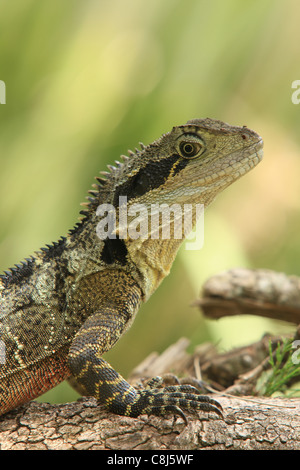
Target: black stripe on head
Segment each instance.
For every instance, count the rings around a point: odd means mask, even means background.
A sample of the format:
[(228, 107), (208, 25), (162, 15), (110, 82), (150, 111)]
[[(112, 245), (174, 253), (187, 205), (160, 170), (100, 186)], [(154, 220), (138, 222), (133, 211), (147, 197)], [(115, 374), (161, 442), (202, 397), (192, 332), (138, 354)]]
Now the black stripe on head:
[[(114, 207), (118, 206), (120, 196), (126, 196), (128, 201), (136, 197), (141, 196), (149, 191), (159, 187), (167, 180), (170, 174), (175, 175), (185, 167), (190, 162), (186, 159), (182, 159), (179, 154), (174, 154), (169, 157), (164, 159), (147, 163), (137, 174), (133, 176), (127, 181), (117, 188), (116, 188), (114, 200)], [(173, 170), (175, 163), (177, 164)]]

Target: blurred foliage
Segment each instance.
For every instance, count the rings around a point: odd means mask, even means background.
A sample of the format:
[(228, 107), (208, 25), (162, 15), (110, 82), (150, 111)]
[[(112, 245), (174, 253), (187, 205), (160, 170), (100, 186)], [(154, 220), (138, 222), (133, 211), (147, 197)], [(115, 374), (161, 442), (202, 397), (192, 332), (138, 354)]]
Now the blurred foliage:
[[(238, 125), (246, 124), (261, 134), (265, 142), (265, 159), (255, 170), (226, 190), (205, 215), (205, 247), (198, 253), (181, 250), (171, 274), (140, 312), (132, 328), (106, 357), (125, 375), (153, 350), (161, 351), (181, 336), (189, 336), (194, 344), (208, 340), (218, 341), (222, 349), (257, 339), (266, 331), (283, 331), (284, 323), (250, 318), (223, 319), (216, 322), (204, 321), (200, 312), (189, 306), (199, 294), (202, 282), (211, 274), (235, 266), (265, 267), (300, 275), (300, 216), (300, 141), (299, 126), (300, 107), (291, 103), (291, 82), (299, 78), (299, 27), (300, 5), (296, 0), (186, 0), (151, 0), (96, 0), (78, 1), (0, 0), (0, 79), (6, 83), (6, 105), (0, 105), (0, 269), (6, 269), (45, 244), (57, 239), (75, 225), (80, 205), (98, 172), (139, 142), (149, 143), (178, 124), (195, 117), (213, 117)], [(49, 401), (62, 401), (72, 398), (64, 384), (46, 395)]]
[(296, 380), (299, 378), (299, 362), (295, 348), (294, 341), (288, 338), (284, 338), (281, 345), (279, 341), (274, 352), (272, 346), (272, 342), (269, 343), (269, 361), (271, 368), (263, 372), (256, 387), (258, 394), (265, 396), (280, 396), (284, 395), (288, 397), (296, 396), (300, 396), (300, 390), (299, 388), (300, 382)]

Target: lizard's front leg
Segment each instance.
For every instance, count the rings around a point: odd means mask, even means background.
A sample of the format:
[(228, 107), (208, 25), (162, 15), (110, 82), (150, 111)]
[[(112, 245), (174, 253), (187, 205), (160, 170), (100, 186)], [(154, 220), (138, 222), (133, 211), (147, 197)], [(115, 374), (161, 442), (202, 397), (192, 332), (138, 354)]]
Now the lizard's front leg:
[(95, 397), (112, 412), (117, 414), (136, 417), (144, 413), (162, 415), (166, 413), (180, 414), (186, 420), (183, 410), (195, 411), (199, 410), (208, 411), (213, 411), (222, 416), (219, 404), (214, 400), (206, 396), (201, 395), (197, 389), (189, 385), (183, 385), (161, 388), (146, 388), (142, 390), (137, 390), (132, 386), (101, 357), (104, 352), (108, 351), (121, 335), (126, 325), (126, 315), (121, 315), (114, 307), (110, 308), (104, 307), (88, 318), (74, 338), (70, 350), (68, 359), (69, 367), (77, 382), (85, 389), (87, 394)]
[[(79, 385), (85, 390), (87, 395), (95, 397), (111, 411), (118, 414), (126, 414), (126, 408), (128, 400), (132, 401), (135, 396), (135, 389), (101, 357), (103, 353), (109, 350), (121, 336), (126, 324), (125, 318), (118, 313), (114, 308), (103, 308), (87, 319), (73, 340), (69, 353), (68, 362), (72, 373)], [(128, 394), (132, 398), (127, 398)]]

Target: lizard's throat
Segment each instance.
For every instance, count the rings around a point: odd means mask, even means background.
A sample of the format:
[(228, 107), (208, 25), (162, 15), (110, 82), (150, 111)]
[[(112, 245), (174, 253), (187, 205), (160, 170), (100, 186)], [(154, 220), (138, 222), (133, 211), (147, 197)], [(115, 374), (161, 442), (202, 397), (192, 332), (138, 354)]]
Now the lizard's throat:
[(168, 240), (157, 240), (149, 238), (145, 239), (135, 240), (134, 243), (129, 243), (128, 248), (132, 261), (137, 265), (142, 279), (142, 287), (145, 299), (148, 299), (157, 288), (162, 281), (169, 273), (178, 250), (183, 240), (176, 240), (172, 239)]

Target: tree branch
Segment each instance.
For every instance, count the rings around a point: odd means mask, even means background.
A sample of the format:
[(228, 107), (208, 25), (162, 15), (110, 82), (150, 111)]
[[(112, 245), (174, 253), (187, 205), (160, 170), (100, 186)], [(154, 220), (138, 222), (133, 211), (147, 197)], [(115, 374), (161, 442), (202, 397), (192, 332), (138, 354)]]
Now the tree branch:
[(237, 268), (226, 271), (212, 277), (203, 286), (202, 298), (197, 300), (194, 305), (199, 306), (205, 315), (210, 318), (216, 319), (225, 316), (248, 314), (261, 316), (278, 319), (297, 324), (300, 324), (300, 279), (296, 276), (289, 276), (283, 273), (274, 272), (270, 270)]
[(179, 417), (174, 423), (173, 417), (166, 418), (143, 416), (137, 419), (117, 416), (107, 412), (92, 399), (82, 399), (78, 402), (60, 405), (32, 402), (0, 418), (0, 437), (1, 449), (77, 449), (150, 450), (235, 449), (300, 449), (300, 400), (274, 399), (259, 398), (249, 402), (236, 398), (216, 396), (224, 408), (224, 420), (217, 418), (212, 414), (201, 413), (198, 417), (189, 414), (187, 427)]
[[(168, 417), (142, 416), (136, 419), (110, 414), (92, 398), (85, 398), (73, 403), (54, 405), (33, 402), (0, 417), (0, 449), (82, 449), (145, 450), (240, 449), (300, 449), (300, 399), (253, 397), (236, 397), (231, 394), (253, 395), (258, 377), (269, 366), (269, 342), (275, 346), (280, 339), (264, 336), (259, 342), (221, 354), (220, 355), (213, 344), (204, 344), (197, 347), (192, 355), (186, 352), (189, 341), (183, 337), (160, 355), (153, 353), (134, 370), (128, 381), (134, 382), (138, 380), (164, 374), (171, 371), (179, 376), (189, 377), (191, 382), (206, 380), (219, 392), (213, 396), (224, 408), (224, 420), (211, 413), (189, 414), (187, 427), (181, 418)], [(300, 313), (300, 278), (264, 270), (238, 270), (228, 271), (208, 280), (204, 287), (204, 297), (196, 302), (207, 316), (217, 318), (229, 314), (252, 313), (299, 323)], [(300, 339), (300, 327), (293, 338)]]

